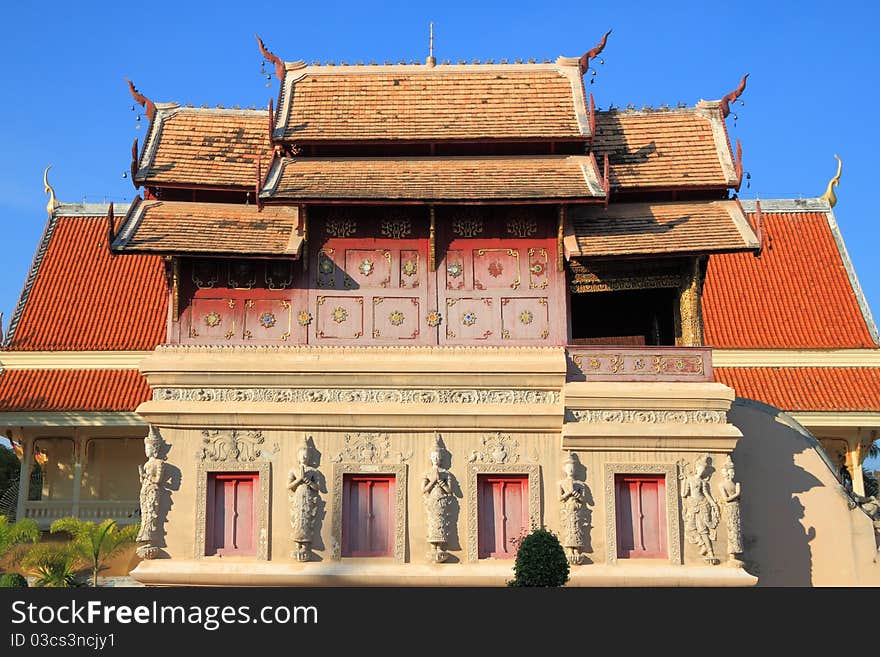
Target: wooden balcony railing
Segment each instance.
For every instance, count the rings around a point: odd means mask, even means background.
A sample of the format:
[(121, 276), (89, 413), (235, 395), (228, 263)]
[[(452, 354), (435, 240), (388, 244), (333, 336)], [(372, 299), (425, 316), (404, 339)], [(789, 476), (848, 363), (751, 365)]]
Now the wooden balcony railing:
[(639, 381), (696, 382), (713, 381), (711, 356), (712, 347), (648, 347), (592, 346), (568, 346), (567, 351), (568, 381), (615, 381), (634, 382)]

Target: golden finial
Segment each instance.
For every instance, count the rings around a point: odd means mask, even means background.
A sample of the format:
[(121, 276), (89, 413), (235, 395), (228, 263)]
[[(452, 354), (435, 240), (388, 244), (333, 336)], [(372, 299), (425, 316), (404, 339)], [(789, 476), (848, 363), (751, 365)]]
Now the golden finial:
[(433, 26), (433, 22), (429, 22), (429, 55), (426, 60), (426, 64), (431, 67), (436, 66), (436, 59), (434, 56), (434, 43)]
[(825, 193), (820, 198), (828, 202), (829, 206), (833, 208), (836, 204), (837, 200), (836, 194), (833, 188), (839, 185), (842, 169), (842, 161), (835, 153), (834, 157), (838, 162), (838, 167), (836, 175), (829, 181)]
[(49, 164), (44, 171), (44, 192), (48, 194), (50, 198), (47, 204), (46, 209), (50, 217), (52, 216), (55, 210), (60, 204), (57, 200), (54, 189), (48, 182), (48, 171), (53, 165)]

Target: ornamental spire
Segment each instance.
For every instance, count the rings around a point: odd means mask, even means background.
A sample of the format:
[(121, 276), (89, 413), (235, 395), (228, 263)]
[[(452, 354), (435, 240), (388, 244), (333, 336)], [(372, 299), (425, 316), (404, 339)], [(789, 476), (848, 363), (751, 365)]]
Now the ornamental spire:
[(53, 216), (55, 209), (57, 209), (60, 204), (57, 199), (53, 188), (48, 181), (48, 171), (53, 167), (52, 163), (45, 168), (43, 177), (44, 187), (44, 191), (50, 197), (46, 207), (47, 212), (50, 218)]
[(726, 95), (720, 100), (720, 105), (722, 118), (726, 118), (730, 113), (730, 104), (736, 101), (744, 91), (746, 86), (746, 80), (750, 74), (746, 73), (742, 78), (737, 88)]
[(284, 63), (281, 59), (266, 48), (261, 38), (255, 34), (261, 52), (267, 60), (274, 64), (275, 68), (275, 74), (279, 81), (283, 80), (285, 72), (285, 67)]
[(578, 64), (581, 75), (584, 75), (589, 69), (590, 61), (599, 55), (603, 50), (606, 44), (608, 37), (613, 30), (608, 30), (603, 36), (597, 46), (586, 52), (579, 60)]
[(833, 208), (836, 204), (837, 198), (834, 188), (839, 185), (842, 169), (842, 161), (835, 153), (834, 157), (838, 162), (837, 174), (829, 181), (825, 193), (820, 198), (828, 202), (829, 206)]

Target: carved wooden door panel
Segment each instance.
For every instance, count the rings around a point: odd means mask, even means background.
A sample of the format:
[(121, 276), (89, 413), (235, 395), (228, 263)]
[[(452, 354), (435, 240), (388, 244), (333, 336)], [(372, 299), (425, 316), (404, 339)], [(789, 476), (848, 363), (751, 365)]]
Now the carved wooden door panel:
[(497, 558), (514, 558), (517, 550), (514, 540), (524, 535), (528, 524), (528, 510), (527, 477), (522, 475), (505, 475), (501, 476), (483, 475), (478, 478), (479, 552), (480, 558), (490, 557)]
[[(380, 212), (368, 221), (361, 216), (340, 228), (340, 221), (332, 215), (323, 224), (318, 222), (316, 229), (321, 237), (313, 247), (309, 274), (310, 300), (314, 322), (309, 334), (309, 342), (313, 344), (382, 344), (393, 345), (436, 344), (436, 328), (431, 326), (429, 314), (433, 309), (434, 283), (427, 271), (427, 230), (413, 219), (398, 217), (384, 221)], [(384, 233), (393, 237), (375, 237)]]
[(564, 302), (564, 279), (555, 269), (556, 242), (547, 236), (551, 231), (545, 217), (514, 215), (499, 210), (478, 214), (470, 210), (443, 212), (439, 233), (437, 284), (439, 307), (444, 316), (439, 338), (440, 344), (505, 344), (556, 345), (565, 343), (566, 324)]
[(639, 476), (617, 475), (615, 480), (616, 490), (616, 514), (618, 545), (618, 558), (666, 558), (665, 480), (663, 476)]
[(216, 473), (209, 475), (207, 501), (208, 505), (207, 514), (208, 530), (206, 534), (206, 555), (216, 554), (224, 556), (247, 556), (256, 554), (256, 537), (255, 533), (257, 474), (253, 473)]
[(344, 477), (343, 498), (342, 555), (356, 557), (370, 556), (375, 557), (392, 556), (394, 547), (394, 498), (395, 480), (393, 476), (381, 475), (363, 475), (351, 474)]

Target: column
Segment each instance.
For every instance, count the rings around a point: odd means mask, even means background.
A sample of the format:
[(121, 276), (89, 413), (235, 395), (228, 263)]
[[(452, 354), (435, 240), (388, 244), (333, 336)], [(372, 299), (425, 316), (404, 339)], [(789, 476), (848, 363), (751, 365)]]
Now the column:
[(16, 514), (16, 520), (22, 520), (25, 516), (25, 505), (28, 497), (30, 477), (32, 467), (34, 442), (31, 437), (20, 433), (18, 439), (22, 446), (23, 456), (20, 466), (20, 474)]
[(861, 465), (861, 455), (862, 451), (861, 436), (861, 429), (859, 429), (854, 441), (850, 443), (850, 460), (852, 464), (852, 473), (853, 491), (856, 495), (863, 496), (865, 495), (864, 477)]
[(82, 461), (84, 452), (85, 440), (82, 436), (79, 428), (75, 428), (73, 437), (74, 447), (74, 472), (72, 498), (72, 516), (79, 517), (80, 496), (82, 480)]

